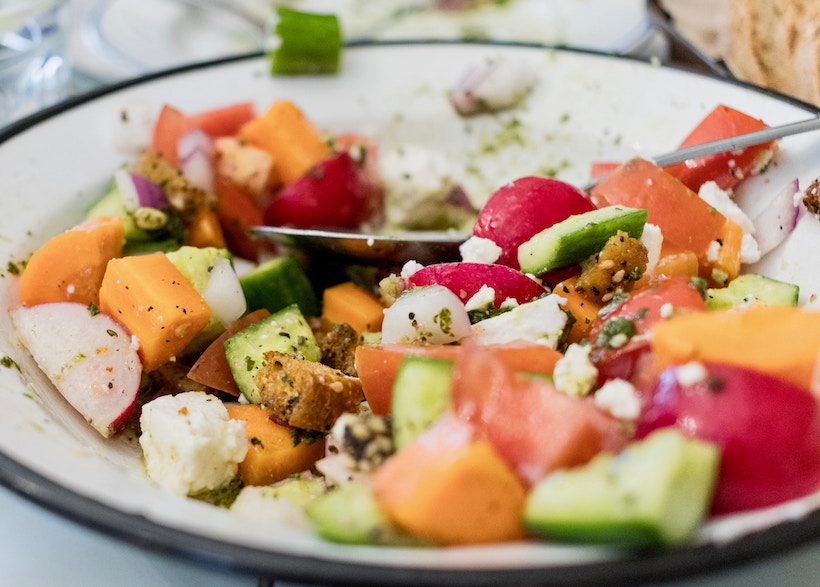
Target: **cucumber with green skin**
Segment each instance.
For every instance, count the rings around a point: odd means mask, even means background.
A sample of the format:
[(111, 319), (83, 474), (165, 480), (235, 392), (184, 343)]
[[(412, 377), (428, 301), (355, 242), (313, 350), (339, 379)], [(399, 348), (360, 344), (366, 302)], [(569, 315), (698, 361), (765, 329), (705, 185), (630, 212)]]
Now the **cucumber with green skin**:
[(321, 350), (309, 325), (297, 305), (293, 304), (247, 327), (226, 340), (224, 344), (227, 362), (238, 387), (245, 398), (251, 403), (259, 403), (261, 399), (259, 390), (254, 380), (256, 373), (266, 365), (264, 354), (269, 351), (278, 351), (285, 354), (300, 355), (309, 360), (316, 361), (321, 360)]
[(240, 284), (245, 295), (249, 312), (264, 308), (274, 313), (292, 304), (297, 304), (304, 316), (317, 316), (319, 312), (319, 304), (315, 293), (307, 276), (294, 257), (284, 256), (270, 259), (262, 263), (246, 274), (240, 276)]
[(518, 247), (518, 260), (522, 272), (537, 275), (553, 270), (580, 263), (601, 250), (609, 238), (615, 235), (619, 230), (626, 232), (631, 238), (640, 238), (647, 220), (648, 210), (615, 205), (572, 216), (538, 233)]
[(551, 474), (534, 487), (525, 504), (524, 523), (533, 533), (551, 540), (604, 543), (628, 547), (643, 547), (661, 544), (679, 544), (691, 538), (708, 511), (716, 482), (720, 457), (718, 446), (698, 440), (686, 438), (674, 428), (664, 428), (631, 445), (618, 455), (601, 454), (584, 466)]
[(305, 508), (306, 514), (313, 524), (316, 532), (320, 537), (333, 542), (347, 544), (372, 545), (411, 546), (421, 544), (421, 540), (411, 536), (394, 524), (381, 509), (369, 484), (361, 481), (354, 481), (329, 491), (318, 497)]
[(797, 306), (799, 297), (799, 286), (757, 274), (743, 274), (734, 279), (725, 288), (707, 288), (705, 303), (707, 309), (712, 310), (730, 309), (752, 302), (764, 305)]
[(400, 364), (392, 389), (391, 408), (393, 438), (396, 449), (400, 450), (409, 444), (422, 432), (451, 407), (451, 387), (453, 368), (453, 361), (420, 356), (407, 356)]

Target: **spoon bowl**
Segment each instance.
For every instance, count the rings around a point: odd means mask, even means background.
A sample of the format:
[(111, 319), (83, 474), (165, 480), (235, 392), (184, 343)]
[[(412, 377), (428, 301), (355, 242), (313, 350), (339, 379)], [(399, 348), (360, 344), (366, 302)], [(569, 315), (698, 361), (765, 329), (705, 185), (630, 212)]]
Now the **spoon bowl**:
[(272, 226), (252, 226), (251, 231), (254, 235), (297, 250), (329, 256), (348, 262), (383, 265), (400, 265), (412, 260), (424, 264), (460, 260), (459, 246), (470, 237), (469, 233), (453, 231), (409, 231), (388, 235), (367, 234), (354, 232)]
[[(294, 249), (315, 253), (349, 262), (373, 265), (400, 265), (412, 259), (422, 264), (460, 260), (459, 247), (469, 237), (469, 233), (454, 231), (409, 231), (386, 235), (370, 234), (355, 232), (270, 226), (253, 226), (249, 228), (254, 235)], [(696, 158), (739, 149), (802, 133), (820, 129), (820, 116), (796, 122), (766, 128), (762, 130), (692, 146), (649, 158), (657, 165), (663, 167)], [(588, 193), (604, 177), (600, 177), (580, 187)]]

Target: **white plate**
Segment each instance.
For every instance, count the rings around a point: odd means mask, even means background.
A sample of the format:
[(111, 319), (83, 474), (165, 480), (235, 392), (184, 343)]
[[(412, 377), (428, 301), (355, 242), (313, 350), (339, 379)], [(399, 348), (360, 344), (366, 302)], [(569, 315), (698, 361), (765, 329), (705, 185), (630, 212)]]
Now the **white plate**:
[[(267, 61), (258, 57), (189, 68), (128, 84), (18, 123), (0, 135), (0, 257), (12, 264), (24, 259), (49, 236), (81, 219), (84, 207), (100, 193), (113, 171), (132, 156), (118, 149), (123, 111), (133, 120), (142, 112), (156, 113), (167, 101), (189, 113), (251, 99), (260, 111), (276, 98), (292, 98), (319, 127), (332, 131), (356, 130), (377, 135), (383, 142), (416, 143), (442, 149), (462, 172), (468, 192), (478, 201), (507, 180), (550, 169), (569, 181), (584, 181), (590, 162), (668, 151), (716, 104), (725, 103), (775, 124), (797, 121), (816, 113), (805, 105), (751, 88), (631, 60), (584, 53), (492, 45), (414, 44), (350, 48), (345, 53), (343, 73), (331, 78), (269, 78)], [(131, 542), (209, 564), (273, 577), (318, 582), (352, 582), (433, 584), (564, 583), (626, 579), (657, 579), (698, 572), (767, 555), (820, 535), (820, 517), (810, 512), (820, 504), (820, 494), (773, 509), (707, 523), (696, 546), (632, 556), (603, 548), (535, 543), (428, 550), (338, 546), (297, 531), (262, 526), (193, 500), (175, 498), (155, 488), (144, 477), (135, 440), (127, 438), (105, 441), (89, 428), (44, 379), (15, 341), (6, 312), (1, 313), (0, 353), (14, 358), (26, 376), (11, 368), (0, 368), (0, 483), (72, 519)], [(467, 65), (499, 53), (530, 60), (541, 80), (523, 107), (513, 112), (464, 120), (453, 114), (444, 94)], [(786, 138), (776, 166), (749, 182), (740, 196), (754, 208), (796, 176), (804, 187), (820, 173), (820, 135)], [(802, 286), (801, 297), (806, 301), (820, 290), (820, 271), (807, 251), (820, 237), (820, 223), (806, 215), (788, 242), (766, 259), (759, 269)], [(14, 303), (15, 279), (6, 269), (0, 299), (2, 308)]]

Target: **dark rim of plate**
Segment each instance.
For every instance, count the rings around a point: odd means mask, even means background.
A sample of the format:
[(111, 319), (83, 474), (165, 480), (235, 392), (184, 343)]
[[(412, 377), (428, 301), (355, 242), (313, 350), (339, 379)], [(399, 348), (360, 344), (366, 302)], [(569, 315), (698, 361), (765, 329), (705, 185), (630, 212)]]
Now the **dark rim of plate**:
[[(820, 538), (820, 511), (813, 512), (799, 520), (783, 522), (771, 528), (739, 538), (723, 545), (667, 548), (628, 554), (616, 560), (576, 565), (472, 570), (391, 566), (350, 563), (302, 555), (285, 554), (222, 541), (161, 525), (142, 516), (121, 511), (72, 491), (30, 469), (0, 451), (0, 484), (34, 503), (73, 522), (140, 548), (214, 570), (253, 576), (262, 582), (278, 580), (327, 585), (433, 585), (470, 586), (503, 584), (557, 586), (655, 582), (721, 571), (777, 555)], [(263, 54), (259, 52), (182, 66), (114, 84), (67, 100), (9, 125), (0, 131), (0, 144), (29, 128), (73, 108), (122, 89), (186, 72), (261, 58)], [(612, 59), (642, 61), (637, 58), (581, 49), (545, 46), (540, 44), (480, 41), (455, 41), (404, 40), (395, 42), (365, 41), (348, 44), (346, 49), (406, 45), (460, 45), (517, 46), (593, 55)], [(733, 79), (707, 75), (683, 66), (665, 66), (665, 68), (716, 79), (768, 95), (814, 114), (820, 113), (817, 107), (774, 91)]]

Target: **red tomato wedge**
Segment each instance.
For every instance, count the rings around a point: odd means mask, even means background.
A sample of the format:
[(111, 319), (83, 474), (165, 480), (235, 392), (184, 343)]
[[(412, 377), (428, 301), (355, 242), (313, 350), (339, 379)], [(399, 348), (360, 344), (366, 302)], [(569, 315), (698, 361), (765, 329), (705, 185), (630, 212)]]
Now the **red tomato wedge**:
[(174, 167), (179, 169), (178, 142), (181, 137), (194, 128), (190, 123), (186, 115), (179, 110), (169, 105), (164, 105), (154, 126), (151, 145), (151, 150), (159, 154)]
[[(465, 351), (465, 347), (458, 345), (435, 345), (386, 344), (382, 345), (362, 345), (356, 348), (355, 364), (365, 397), (374, 413), (385, 415), (391, 413), (392, 387), (400, 364), (405, 357), (411, 355), (418, 355), (455, 361)], [(482, 348), (512, 370), (546, 374), (551, 374), (558, 359), (562, 356), (560, 352), (544, 345), (523, 343), (517, 344), (487, 345)]]
[(507, 298), (513, 298), (519, 303), (525, 303), (546, 294), (546, 289), (536, 281), (517, 270), (505, 265), (464, 262), (432, 264), (419, 270), (409, 277), (408, 281), (411, 286), (423, 286), (437, 284), (446, 287), (458, 296), (465, 303), (485, 285), (492, 288), (495, 293), (494, 306), (499, 307)]
[(647, 222), (659, 226), (665, 240), (681, 249), (693, 251), (699, 259), (704, 259), (710, 244), (723, 236), (726, 218), (675, 177), (649, 161), (639, 158), (634, 158), (616, 169), (592, 190), (592, 198), (599, 206), (620, 205), (648, 210)]
[(599, 409), (591, 397), (574, 398), (560, 392), (546, 379), (529, 376), (511, 370), (491, 353), (478, 346), (466, 347), (454, 364), (453, 401), (456, 414), (474, 425), (491, 443), (500, 456), (529, 484), (533, 484), (553, 470), (584, 464), (601, 451), (619, 452), (628, 442), (620, 422)]
[[(767, 154), (775, 145), (773, 141), (745, 148), (741, 150), (726, 152), (690, 160), (665, 167), (668, 173), (678, 178), (693, 191), (697, 192), (702, 184), (709, 181), (714, 181), (724, 190), (733, 189), (743, 178), (752, 174), (769, 160)], [(711, 141), (732, 137), (768, 128), (765, 123), (742, 112), (724, 105), (719, 105), (706, 116), (680, 144), (681, 148), (705, 143)]]
[(253, 119), (255, 115), (254, 105), (250, 102), (243, 102), (227, 106), (213, 109), (188, 116), (188, 122), (191, 128), (198, 128), (213, 138), (225, 136), (233, 136), (237, 134), (241, 126)]
[(248, 230), (250, 226), (263, 224), (263, 213), (253, 203), (249, 196), (238, 186), (222, 176), (216, 175), (214, 185), (216, 197), (215, 209), (221, 225), (228, 248), (236, 255), (257, 262), (260, 249), (263, 245), (262, 241), (252, 238)]
[[(655, 324), (676, 314), (694, 311), (705, 311), (705, 302), (700, 292), (692, 285), (689, 276), (674, 276), (652, 282), (646, 287), (634, 292), (613, 311), (594, 323), (588, 338), (593, 346), (591, 357), (599, 372), (599, 382), (602, 384), (610, 379), (618, 378), (632, 381), (639, 373), (643, 358), (650, 350), (650, 340), (645, 336)], [(617, 320), (629, 320), (634, 327), (634, 336), (625, 344), (613, 348), (606, 343), (613, 339), (605, 337), (607, 325), (615, 325)]]
[(239, 398), (241, 392), (236, 384), (225, 355), (224, 341), (246, 327), (267, 317), (270, 313), (265, 309), (260, 309), (241, 317), (231, 325), (216, 339), (203, 352), (188, 372), (188, 376), (191, 380)]

